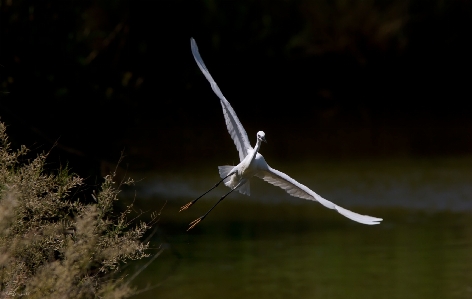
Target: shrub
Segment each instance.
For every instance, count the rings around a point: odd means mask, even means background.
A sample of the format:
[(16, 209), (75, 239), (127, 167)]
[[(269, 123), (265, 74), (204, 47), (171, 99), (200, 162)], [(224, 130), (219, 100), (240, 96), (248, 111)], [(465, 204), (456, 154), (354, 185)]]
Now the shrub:
[[(11, 149), (4, 124), (0, 122), (0, 297), (57, 298), (122, 298), (131, 295), (133, 291), (125, 277), (117, 277), (120, 266), (129, 261), (147, 257), (148, 244), (140, 241), (154, 220), (149, 223), (128, 221), (127, 216), (131, 211), (131, 205), (123, 212), (117, 214), (113, 213), (113, 204), (117, 199), (119, 187), (115, 187), (114, 174), (106, 176), (97, 193), (88, 194), (91, 198), (88, 202), (84, 200), (85, 194), (78, 197), (77, 193), (84, 181), (65, 167), (48, 174), (44, 168), (47, 154), (40, 154), (30, 161), (22, 161), (28, 151), (24, 146), (15, 151)], [(133, 183), (131, 180), (123, 183)]]

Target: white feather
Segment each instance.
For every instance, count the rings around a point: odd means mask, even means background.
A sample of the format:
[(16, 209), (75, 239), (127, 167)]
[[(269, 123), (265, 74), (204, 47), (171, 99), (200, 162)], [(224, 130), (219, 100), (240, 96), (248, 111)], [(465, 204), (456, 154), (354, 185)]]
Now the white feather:
[(209, 82), (214, 93), (219, 97), (225, 119), (226, 125), (229, 132), (234, 142), (239, 153), (240, 161), (242, 161), (247, 155), (249, 150), (253, 150), (249, 142), (247, 134), (244, 128), (238, 118), (236, 114), (230, 104), (223, 95), (221, 91), (216, 83), (213, 79), (205, 65), (199, 53), (198, 48), (194, 39), (192, 37), (191, 42), (191, 47), (192, 53), (197, 64), (204, 75)]
[(382, 219), (356, 213), (343, 208), (325, 199), (304, 185), (298, 182), (284, 173), (274, 169), (268, 166), (268, 169), (258, 173), (257, 176), (270, 183), (283, 189), (288, 193), (293, 196), (315, 201), (317, 201), (327, 208), (336, 210), (344, 216), (350, 219), (364, 224), (371, 225), (379, 224)]
[[(265, 141), (265, 133), (260, 130), (257, 134), (257, 142), (253, 149), (249, 143), (247, 135), (235, 112), (229, 103), (223, 95), (207, 69), (199, 53), (195, 40), (191, 38), (191, 47), (193, 55), (200, 69), (209, 82), (215, 94), (219, 97), (228, 130), (237, 148), (240, 158), (240, 163), (235, 166), (220, 166), (219, 171), (221, 178), (225, 178), (224, 181), (225, 185), (233, 189), (218, 201), (219, 202), (227, 195), (236, 189), (243, 194), (249, 195), (250, 185), (250, 179), (254, 176), (258, 176), (269, 183), (282, 188), (291, 195), (297, 197), (318, 202), (327, 208), (336, 210), (342, 215), (354, 221), (369, 225), (379, 224), (382, 219), (356, 213), (343, 208), (323, 198), (304, 185), (296, 181), (284, 173), (274, 169), (269, 166), (259, 151), (262, 141)], [(203, 219), (216, 205), (204, 215), (192, 222), (189, 229), (193, 227)], [(202, 196), (182, 207), (181, 210), (186, 209)], [(207, 193), (217, 186), (218, 184), (206, 192)], [(234, 173), (231, 176), (227, 177), (230, 173)]]

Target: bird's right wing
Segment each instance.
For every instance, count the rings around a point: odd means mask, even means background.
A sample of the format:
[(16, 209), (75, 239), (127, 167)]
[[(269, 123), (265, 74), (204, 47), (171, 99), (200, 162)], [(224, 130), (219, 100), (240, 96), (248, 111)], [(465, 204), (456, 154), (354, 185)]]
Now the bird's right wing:
[(246, 132), (233, 109), (230, 104), (223, 95), (221, 91), (216, 83), (213, 79), (205, 65), (199, 53), (195, 40), (191, 37), (191, 47), (192, 53), (197, 64), (204, 75), (209, 82), (212, 89), (219, 98), (222, 106), (224, 116), (228, 131), (230, 134), (238, 150), (241, 162), (247, 155), (249, 150), (253, 150), (249, 142)]
[(317, 201), (327, 208), (336, 210), (344, 216), (354, 221), (368, 225), (373, 225), (378, 224), (384, 219), (359, 214), (343, 208), (323, 198), (307, 187), (285, 174), (268, 166), (268, 169), (260, 172), (257, 176), (269, 183), (284, 189), (288, 193), (293, 196), (315, 201)]

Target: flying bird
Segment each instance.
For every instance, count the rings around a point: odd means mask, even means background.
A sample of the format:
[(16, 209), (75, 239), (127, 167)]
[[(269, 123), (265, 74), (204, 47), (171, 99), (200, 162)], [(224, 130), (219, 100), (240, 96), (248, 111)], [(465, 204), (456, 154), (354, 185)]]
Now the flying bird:
[(220, 166), (218, 167), (221, 180), (206, 192), (199, 197), (181, 207), (180, 211), (186, 210), (206, 194), (215, 188), (222, 182), (231, 190), (221, 197), (215, 205), (203, 215), (190, 223), (188, 230), (192, 229), (200, 222), (227, 196), (232, 192), (236, 190), (245, 195), (250, 195), (250, 179), (255, 176), (262, 179), (267, 182), (283, 189), (292, 196), (314, 201), (318, 202), (329, 209), (334, 209), (344, 216), (354, 221), (368, 225), (375, 225), (380, 223), (384, 219), (359, 214), (343, 208), (325, 199), (304, 185), (298, 182), (284, 173), (270, 167), (259, 152), (262, 142), (266, 142), (264, 131), (258, 131), (255, 147), (251, 146), (246, 132), (230, 104), (223, 95), (218, 86), (211, 76), (200, 55), (195, 40), (191, 37), (191, 51), (198, 66), (210, 84), (212, 89), (220, 100), (226, 124), (228, 131), (232, 138), (239, 153), (240, 163), (235, 166)]

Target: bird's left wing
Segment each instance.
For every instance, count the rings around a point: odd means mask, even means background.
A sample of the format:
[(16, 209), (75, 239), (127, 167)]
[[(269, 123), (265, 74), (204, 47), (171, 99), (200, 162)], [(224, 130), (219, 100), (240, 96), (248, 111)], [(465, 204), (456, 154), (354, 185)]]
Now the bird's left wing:
[(344, 216), (354, 221), (368, 225), (373, 225), (378, 224), (384, 219), (359, 214), (343, 208), (323, 198), (307, 187), (285, 174), (268, 166), (267, 170), (260, 172), (257, 176), (269, 183), (284, 189), (288, 193), (293, 196), (315, 201), (317, 201), (327, 208), (336, 210)]
[(199, 53), (195, 40), (191, 37), (191, 47), (192, 53), (197, 64), (204, 75), (209, 82), (212, 89), (219, 98), (222, 106), (224, 116), (228, 131), (230, 134), (238, 150), (241, 162), (247, 155), (249, 150), (253, 150), (250, 144), (245, 130), (238, 118), (235, 112), (229, 103), (223, 95), (221, 91), (216, 83), (213, 79), (205, 65)]

